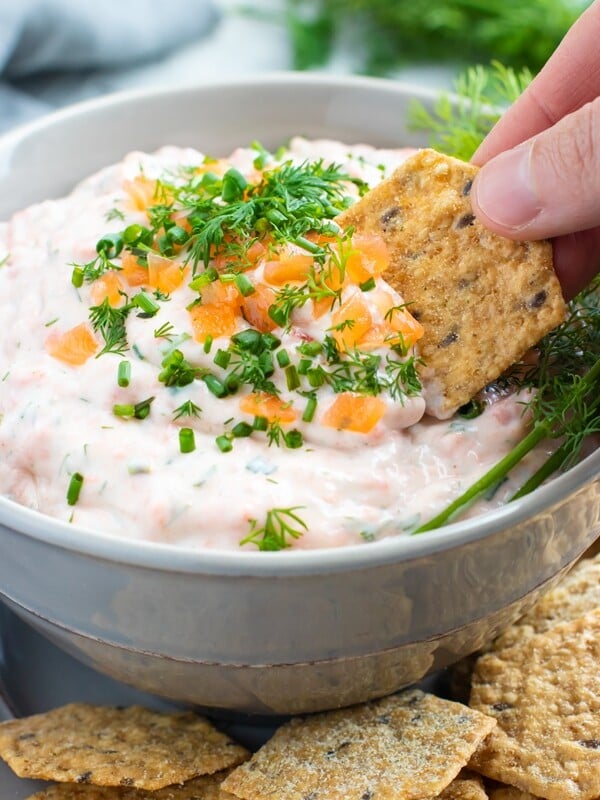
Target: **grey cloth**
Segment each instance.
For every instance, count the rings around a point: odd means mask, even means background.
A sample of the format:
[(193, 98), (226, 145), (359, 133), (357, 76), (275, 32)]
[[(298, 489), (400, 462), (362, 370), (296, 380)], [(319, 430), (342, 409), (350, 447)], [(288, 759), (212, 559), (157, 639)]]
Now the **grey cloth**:
[(49, 110), (48, 92), (41, 93), (45, 100), (38, 99), (38, 88), (57, 76), (72, 82), (92, 71), (114, 71), (140, 61), (156, 59), (205, 35), (215, 24), (217, 16), (211, 0), (0, 0), (0, 131)]

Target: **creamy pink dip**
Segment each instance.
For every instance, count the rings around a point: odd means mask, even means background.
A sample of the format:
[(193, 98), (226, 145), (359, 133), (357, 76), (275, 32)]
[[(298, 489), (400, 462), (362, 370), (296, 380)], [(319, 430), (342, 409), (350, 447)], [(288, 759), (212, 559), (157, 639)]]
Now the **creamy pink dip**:
[[(519, 397), (511, 396), (492, 404), (477, 419), (441, 421), (423, 418), (424, 403), (420, 395), (397, 402), (384, 392), (385, 414), (369, 433), (338, 430), (319, 423), (334, 396), (330, 388), (320, 388), (318, 409), (312, 422), (295, 422), (304, 439), (301, 449), (269, 446), (264, 437), (236, 438), (232, 452), (221, 453), (214, 440), (230, 423), (253, 418), (240, 412), (240, 395), (217, 399), (200, 379), (184, 387), (167, 387), (156, 380), (166, 353), (176, 347), (194, 364), (213, 368), (215, 348), (208, 354), (190, 335), (189, 303), (198, 295), (183, 285), (150, 321), (131, 314), (127, 320), (128, 351), (125, 356), (106, 354), (73, 367), (50, 355), (46, 344), (53, 331), (65, 331), (87, 320), (91, 301), (89, 283), (75, 289), (71, 281), (72, 265), (94, 259), (96, 241), (107, 232), (122, 230), (127, 223), (147, 223), (145, 212), (135, 210), (123, 186), (142, 172), (150, 178), (203, 163), (204, 155), (194, 150), (166, 147), (152, 155), (136, 152), (84, 181), (67, 198), (41, 203), (19, 213), (0, 228), (0, 290), (3, 333), (0, 342), (0, 492), (17, 502), (44, 513), (110, 535), (174, 544), (184, 547), (238, 550), (253, 518), (262, 524), (269, 509), (295, 507), (308, 529), (290, 544), (295, 548), (337, 547), (405, 533), (438, 513), (523, 438), (526, 426)], [(412, 151), (391, 151), (295, 138), (285, 156), (298, 163), (319, 158), (336, 163), (374, 186)], [(307, 334), (319, 338), (331, 323), (330, 315), (315, 320), (307, 306), (295, 313), (290, 331), (274, 330), (290, 354)], [(540, 452), (531, 454), (494, 496), (478, 505), (478, 512), (501, 504), (546, 456)], [(144, 420), (121, 419), (113, 413), (113, 405), (132, 403), (153, 395), (151, 414)], [(244, 173), (251, 173), (256, 151), (240, 148), (226, 161)], [(78, 471), (85, 479), (78, 502), (71, 507), (65, 496), (70, 477)], [(180, 453), (178, 431), (183, 425), (194, 428), (197, 449), (190, 453)], [(117, 368), (123, 356), (131, 362), (131, 384), (124, 389), (117, 384)], [(201, 409), (199, 416), (174, 420), (174, 410), (189, 399)], [(168, 341), (153, 334), (164, 323), (172, 324), (176, 339)], [(378, 277), (377, 291), (388, 291), (398, 304), (403, 301)], [(281, 377), (273, 377), (284, 399), (292, 399)], [(371, 292), (366, 294), (374, 315), (378, 313)], [(109, 220), (115, 207), (125, 218)], [(249, 277), (260, 278), (261, 263)]]

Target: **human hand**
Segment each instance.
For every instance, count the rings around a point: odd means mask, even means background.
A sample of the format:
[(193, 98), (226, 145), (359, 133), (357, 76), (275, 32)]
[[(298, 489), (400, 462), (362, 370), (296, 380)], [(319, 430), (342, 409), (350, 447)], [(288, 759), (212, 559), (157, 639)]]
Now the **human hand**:
[(483, 166), (473, 185), (472, 196), (474, 212), (485, 226), (508, 238), (528, 240), (553, 238), (555, 268), (567, 299), (571, 298), (585, 286), (600, 269), (600, 0), (596, 0), (575, 24), (540, 73), (494, 128), (474, 155), (473, 162)]

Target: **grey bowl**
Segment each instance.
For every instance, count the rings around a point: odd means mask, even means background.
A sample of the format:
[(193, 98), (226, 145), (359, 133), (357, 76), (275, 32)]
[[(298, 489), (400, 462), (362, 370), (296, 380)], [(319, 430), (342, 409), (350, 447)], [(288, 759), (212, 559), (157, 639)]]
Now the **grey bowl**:
[[(569, 472), (508, 507), (419, 536), (395, 538), (342, 549), (273, 553), (195, 552), (164, 545), (119, 540), (80, 529), (0, 499), (0, 594), (14, 611), (61, 647), (100, 671), (143, 690), (198, 706), (266, 714), (296, 713), (337, 707), (387, 694), (472, 652), (523, 612), (575, 561), (600, 533), (600, 454), (599, 450)], [(388, 146), (422, 143), (405, 129), (407, 105), (413, 95), (429, 101), (430, 92), (397, 83), (355, 78), (341, 79), (300, 75), (283, 75), (186, 89), (120, 95), (70, 108), (11, 134), (0, 141), (0, 219), (34, 201), (63, 194), (80, 179), (132, 149), (154, 149), (165, 143), (196, 146), (219, 156), (256, 138), (273, 148), (294, 133)]]

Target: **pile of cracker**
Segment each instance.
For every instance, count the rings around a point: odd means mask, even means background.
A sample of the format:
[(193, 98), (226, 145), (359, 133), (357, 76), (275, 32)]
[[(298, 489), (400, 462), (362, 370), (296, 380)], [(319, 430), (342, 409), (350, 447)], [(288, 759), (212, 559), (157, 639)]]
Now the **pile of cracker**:
[(559, 586), (542, 598), (532, 611), (508, 629), (473, 664), (468, 705), (412, 689), (372, 702), (346, 709), (291, 719), (254, 755), (193, 713), (166, 714), (135, 707), (123, 709), (72, 704), (47, 713), (0, 724), (0, 754), (20, 777), (59, 781), (29, 800), (298, 800), (537, 800), (595, 800), (600, 797), (600, 557), (583, 559)]

